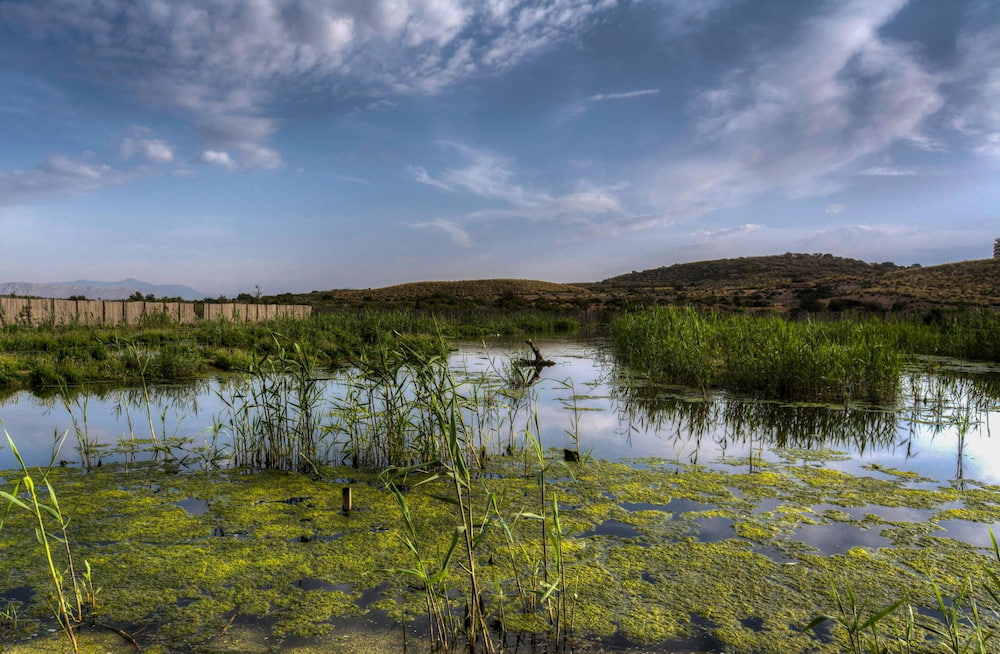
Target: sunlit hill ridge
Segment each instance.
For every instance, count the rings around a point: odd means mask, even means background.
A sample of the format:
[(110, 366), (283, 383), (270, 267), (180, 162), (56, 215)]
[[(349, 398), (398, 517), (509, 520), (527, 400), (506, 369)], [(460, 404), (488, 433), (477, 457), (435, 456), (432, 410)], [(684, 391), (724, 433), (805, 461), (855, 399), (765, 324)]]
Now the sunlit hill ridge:
[(424, 308), (491, 308), (506, 309), (527, 308), (573, 310), (604, 310), (655, 304), (688, 305), (725, 309), (772, 310), (782, 312), (864, 311), (871, 312), (924, 312), (935, 309), (947, 310), (976, 306), (1000, 307), (1000, 260), (990, 259), (965, 261), (934, 266), (900, 266), (891, 262), (873, 263), (826, 254), (787, 253), (780, 255), (735, 258), (677, 264), (624, 274), (597, 282), (566, 284), (520, 279), (494, 279), (438, 282), (415, 282), (374, 289), (336, 289), (299, 294), (283, 294), (268, 298), (283, 302), (309, 304), (320, 310), (376, 305)]

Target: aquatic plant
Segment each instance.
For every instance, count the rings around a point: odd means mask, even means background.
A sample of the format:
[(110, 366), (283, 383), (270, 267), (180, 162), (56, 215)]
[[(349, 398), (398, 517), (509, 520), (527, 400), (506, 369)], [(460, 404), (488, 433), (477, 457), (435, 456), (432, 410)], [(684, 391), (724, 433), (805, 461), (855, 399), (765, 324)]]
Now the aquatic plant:
[[(48, 470), (42, 471), (40, 479), (48, 499), (47, 503), (43, 500), (36, 481), (26, 465), (10, 435), (4, 430), (8, 444), (20, 467), (21, 477), (15, 482), (12, 492), (0, 491), (0, 497), (8, 502), (0, 521), (0, 531), (4, 526), (13, 507), (22, 509), (30, 514), (35, 524), (35, 537), (41, 546), (56, 598), (54, 612), (75, 653), (79, 651), (75, 629), (84, 620), (85, 612), (94, 610), (98, 590), (94, 588), (92, 571), (89, 562), (85, 562), (85, 572), (81, 575), (77, 574), (67, 532), (69, 518), (61, 510), (56, 492), (48, 478)], [(48, 527), (49, 520), (54, 523), (53, 530)]]
[(60, 385), (60, 400), (70, 416), (77, 444), (77, 449), (80, 454), (82, 467), (86, 470), (90, 470), (99, 460), (99, 453), (102, 448), (97, 442), (90, 437), (88, 423), (88, 414), (87, 409), (89, 397), (86, 393), (72, 393), (67, 384), (63, 381)]
[(234, 383), (229, 393), (217, 393), (225, 406), (225, 414), (220, 427), (229, 434), (235, 464), (251, 469), (279, 469), (314, 473), (318, 465), (319, 418), (322, 412), (323, 393), (318, 383), (315, 360), (297, 342), (287, 351), (274, 336), (277, 351), (275, 355), (262, 354), (253, 361), (245, 376)]
[(712, 388), (724, 388), (775, 399), (885, 402), (895, 399), (904, 357), (876, 322), (815, 323), (790, 321), (776, 316), (731, 315), (665, 308), (617, 316), (611, 326), (612, 348), (621, 362), (660, 381), (693, 386), (705, 394)]
[(314, 314), (305, 320), (283, 317), (268, 321), (241, 323), (219, 320), (180, 325), (162, 321), (157, 313), (140, 325), (105, 327), (77, 324), (28, 327), (17, 325), (0, 326), (0, 385), (30, 385), (37, 388), (94, 381), (107, 381), (121, 383), (189, 378), (209, 370), (232, 371), (247, 367), (253, 355), (277, 354), (272, 335), (280, 332), (287, 342), (296, 342), (317, 358), (317, 363), (327, 368), (360, 357), (363, 353), (403, 339), (422, 343), (424, 347), (440, 347), (441, 338), (478, 338), (497, 335), (576, 332), (580, 325), (575, 319), (551, 312), (440, 312), (394, 309), (366, 309)]
[(882, 642), (879, 632), (879, 623), (905, 602), (902, 598), (880, 609), (873, 611), (857, 599), (849, 581), (845, 585), (843, 597), (834, 585), (831, 586), (831, 594), (838, 613), (831, 615), (820, 615), (807, 625), (804, 630), (809, 630), (831, 621), (839, 625), (845, 633), (849, 651), (853, 654), (882, 654), (888, 651)]
[[(915, 650), (920, 651), (929, 646), (953, 654), (987, 654), (996, 651), (991, 642), (997, 634), (997, 622), (1000, 618), (1000, 574), (986, 567), (985, 592), (992, 601), (992, 606), (983, 606), (977, 599), (976, 585), (971, 576), (966, 576), (960, 584), (957, 596), (949, 597), (935, 579), (928, 579), (933, 592), (934, 606), (915, 611), (909, 598), (898, 599), (880, 610), (870, 611), (864, 602), (859, 602), (848, 581), (843, 597), (833, 585), (830, 594), (837, 609), (836, 615), (822, 614), (812, 620), (803, 630), (813, 629), (831, 620), (842, 628), (849, 650), (853, 654), (868, 652), (873, 654), (908, 653)], [(894, 638), (885, 636), (879, 625), (904, 603), (907, 609), (902, 625), (896, 625)], [(989, 531), (994, 561), (1000, 564), (1000, 548), (991, 527)]]

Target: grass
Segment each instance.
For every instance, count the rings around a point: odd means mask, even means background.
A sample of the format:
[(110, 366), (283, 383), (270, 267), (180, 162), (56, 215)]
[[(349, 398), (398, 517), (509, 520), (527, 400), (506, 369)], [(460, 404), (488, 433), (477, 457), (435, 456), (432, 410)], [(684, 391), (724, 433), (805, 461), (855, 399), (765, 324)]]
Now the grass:
[(875, 321), (830, 323), (792, 322), (776, 316), (728, 315), (664, 308), (620, 316), (613, 321), (611, 331), (614, 351), (621, 361), (660, 380), (692, 386), (705, 393), (716, 387), (773, 398), (839, 402), (855, 399), (873, 402), (887, 402), (895, 398), (904, 359)]
[[(20, 467), (21, 477), (15, 481), (12, 492), (0, 491), (0, 499), (6, 500), (7, 504), (0, 520), (0, 531), (4, 527), (12, 510), (21, 509), (30, 515), (34, 523), (34, 535), (40, 546), (55, 596), (52, 609), (74, 652), (79, 652), (76, 630), (96, 604), (97, 591), (94, 587), (91, 566), (85, 560), (85, 571), (80, 574), (76, 570), (67, 530), (70, 517), (62, 511), (56, 492), (48, 478), (48, 470), (43, 470), (38, 482), (25, 464), (12, 438), (4, 431), (8, 444)], [(9, 610), (6, 615), (7, 621), (11, 621), (12, 616)]]
[(324, 398), (317, 379), (315, 359), (296, 343), (287, 349), (278, 342), (275, 354), (262, 356), (253, 361), (245, 377), (239, 379), (227, 394), (219, 393), (225, 406), (220, 428), (228, 437), (236, 465), (249, 470), (275, 469), (302, 472), (315, 472), (319, 463), (318, 448), (319, 420)]
[[(941, 651), (950, 654), (989, 654), (996, 651), (997, 621), (1000, 616), (1000, 577), (995, 570), (986, 569), (984, 586), (989, 601), (984, 605), (977, 600), (976, 582), (967, 575), (961, 583), (957, 596), (946, 596), (938, 582), (929, 580), (935, 602), (934, 606), (915, 611), (906, 597), (898, 599), (878, 610), (868, 610), (864, 598), (857, 598), (848, 581), (842, 596), (834, 585), (830, 592), (837, 612), (818, 616), (803, 629), (808, 631), (828, 622), (837, 624), (848, 651), (852, 654), (909, 654), (915, 651)], [(900, 607), (906, 605), (906, 610), (901, 623), (894, 626), (894, 635), (887, 635), (888, 629), (883, 624)], [(1000, 564), (1000, 547), (991, 528), (992, 557)]]
[(580, 326), (576, 320), (557, 314), (534, 312), (456, 314), (411, 310), (346, 311), (314, 315), (306, 319), (283, 318), (257, 323), (203, 322), (195, 325), (166, 325), (150, 321), (134, 328), (108, 328), (77, 325), (28, 328), (15, 326), (0, 328), (0, 387), (54, 388), (62, 384), (74, 385), (85, 382), (143, 383), (194, 378), (212, 372), (248, 371), (257, 356), (277, 353), (274, 335), (279, 334), (283, 343), (296, 343), (321, 366), (331, 367), (353, 360), (371, 350), (401, 340), (436, 345), (440, 337), (476, 339), (496, 335), (575, 332)]
[(899, 376), (905, 364), (914, 363), (917, 356), (941, 356), (1000, 362), (1000, 314), (990, 311), (973, 311), (956, 314), (941, 314), (927, 320), (893, 320), (852, 318), (835, 321), (791, 320), (774, 315), (727, 314), (686, 309), (659, 308), (617, 316), (611, 324), (612, 346), (620, 361), (661, 381), (692, 386), (704, 392), (716, 387), (773, 399), (837, 402), (856, 400), (874, 403), (893, 402), (899, 391)]

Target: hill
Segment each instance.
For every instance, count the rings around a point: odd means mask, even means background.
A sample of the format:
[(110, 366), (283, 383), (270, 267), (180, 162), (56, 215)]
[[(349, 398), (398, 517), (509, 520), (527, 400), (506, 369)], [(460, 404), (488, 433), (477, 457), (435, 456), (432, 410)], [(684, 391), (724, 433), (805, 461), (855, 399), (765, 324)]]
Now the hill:
[(934, 309), (952, 309), (964, 306), (1000, 306), (1000, 260), (991, 259), (959, 262), (929, 267), (902, 267), (890, 262), (872, 263), (825, 254), (786, 253), (782, 255), (728, 259), (680, 264), (617, 276), (598, 283), (586, 285), (589, 290), (624, 299), (631, 303), (693, 304), (720, 307), (734, 306), (783, 311), (838, 311), (849, 310), (925, 312)]
[(318, 311), (369, 306), (390, 307), (409, 307), (425, 309), (515, 309), (528, 308), (551, 309), (581, 309), (595, 301), (591, 292), (579, 286), (535, 280), (513, 279), (485, 279), (481, 280), (413, 282), (373, 289), (337, 289), (301, 294), (284, 294), (273, 297), (274, 301), (311, 304)]
[(770, 289), (829, 278), (871, 278), (889, 270), (901, 269), (893, 263), (873, 264), (854, 259), (837, 257), (830, 254), (811, 254), (787, 253), (783, 255), (734, 258), (679, 264), (616, 276), (599, 283), (605, 287), (633, 287), (637, 286), (656, 287), (704, 285), (719, 286), (743, 286), (747, 288), (766, 287)]
[(747, 257), (678, 264), (624, 274), (598, 282), (561, 284), (534, 280), (494, 279), (444, 282), (417, 282), (364, 290), (338, 289), (301, 294), (283, 294), (266, 300), (310, 304), (318, 311), (371, 306), (455, 310), (505, 310), (529, 308), (566, 311), (598, 311), (663, 304), (735, 310), (777, 311), (781, 313), (846, 311), (920, 313), (974, 306), (1000, 307), (1000, 260), (990, 259), (952, 263), (929, 267), (902, 267), (890, 262), (872, 263), (826, 254), (787, 253), (782, 255)]

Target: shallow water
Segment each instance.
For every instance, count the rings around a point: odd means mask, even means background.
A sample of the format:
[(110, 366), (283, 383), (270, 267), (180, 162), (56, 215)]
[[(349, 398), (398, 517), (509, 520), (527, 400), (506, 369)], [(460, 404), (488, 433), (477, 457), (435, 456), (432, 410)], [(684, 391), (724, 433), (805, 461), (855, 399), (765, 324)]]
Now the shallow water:
[[(664, 550), (687, 542), (720, 544), (723, 558), (753, 552), (752, 565), (784, 571), (812, 565), (814, 556), (856, 560), (858, 547), (873, 553), (883, 548), (925, 547), (921, 534), (968, 543), (983, 552), (990, 546), (989, 527), (1000, 528), (1000, 501), (993, 490), (976, 500), (975, 491), (1000, 482), (1000, 461), (992, 435), (1000, 413), (995, 371), (969, 366), (934, 376), (916, 374), (906, 377), (899, 402), (893, 407), (796, 405), (756, 401), (719, 392), (706, 397), (682, 388), (667, 388), (628, 378), (594, 342), (566, 340), (537, 343), (545, 356), (555, 362), (537, 381), (495, 403), (487, 426), (494, 432), (489, 448), (499, 454), (509, 444), (524, 447), (523, 430), (538, 431), (551, 459), (562, 459), (564, 448), (588, 457), (627, 463), (637, 483), (609, 477), (594, 496), (601, 509), (594, 513), (574, 490), (571, 478), (555, 471), (548, 481), (560, 491), (560, 512), (583, 526), (571, 535), (575, 548), (627, 559), (649, 555), (649, 561), (630, 583), (660, 588), (680, 572), (656, 568)], [(80, 466), (75, 434), (86, 415), (86, 433), (105, 448), (93, 455), (104, 464), (126, 460), (127, 445), (137, 438), (143, 459), (151, 456), (141, 441), (150, 439), (150, 420), (158, 440), (170, 439), (178, 465), (199, 468), (206, 458), (198, 451), (225, 448), (224, 433), (212, 444), (226, 402), (236, 389), (228, 379), (153, 387), (148, 412), (141, 390), (129, 389), (73, 396), (67, 408), (60, 398), (17, 393), (0, 403), (0, 418), (29, 465), (46, 465), (50, 460)], [(188, 520), (205, 522), (204, 539), (230, 547), (256, 537), (241, 524), (208, 527), (220, 508), (213, 490), (210, 495), (172, 495), (168, 502)], [(462, 345), (450, 360), (460, 379), (506, 370), (506, 361), (529, 354), (522, 345)], [(299, 592), (360, 592), (359, 606), (377, 599), (381, 587), (355, 588), (305, 572), (296, 582)], [(286, 544), (293, 547), (338, 547), (347, 530), (294, 530)], [(706, 621), (702, 635), (653, 648), (658, 651), (719, 650)], [(251, 503), (278, 512), (299, 510), (289, 502), (315, 494), (313, 489)], [(232, 629), (268, 628), (263, 618), (238, 616)], [(324, 381), (325, 396), (343, 396), (343, 381), (337, 377)], [(8, 446), (0, 449), (0, 471), (16, 465)], [(763, 630), (760, 614), (745, 616), (748, 630)], [(61, 450), (53, 455), (54, 434), (68, 434)], [(941, 493), (941, 489), (969, 490), (958, 499)], [(611, 635), (602, 646), (632, 646)], [(699, 470), (724, 473), (698, 483)], [(691, 484), (686, 490), (669, 481), (675, 475)], [(334, 625), (357, 629), (358, 625), (345, 617)], [(349, 484), (338, 475), (322, 483)], [(504, 383), (493, 382), (490, 388), (506, 392)], [(388, 621), (379, 628), (402, 630)], [(978, 509), (975, 519), (961, 512)], [(715, 573), (706, 565), (709, 584)]]
[[(934, 376), (915, 374), (904, 378), (902, 396), (893, 407), (809, 405), (756, 401), (719, 392), (706, 397), (683, 388), (666, 388), (628, 377), (597, 343), (578, 340), (539, 341), (540, 350), (556, 364), (542, 370), (539, 380), (494, 407), (489, 427), (494, 433), (491, 450), (524, 447), (523, 430), (540, 433), (544, 448), (567, 449), (598, 459), (629, 462), (642, 469), (648, 462), (702, 465), (727, 472), (758, 472), (776, 463), (818, 466), (895, 482), (909, 489), (930, 489), (944, 485), (964, 488), (1000, 484), (1000, 442), (990, 435), (1000, 427), (1000, 387), (993, 369), (954, 362), (935, 362), (950, 371)], [(197, 468), (205, 463), (204, 452), (224, 449), (225, 434), (212, 427), (222, 420), (226, 398), (236, 392), (229, 379), (211, 379), (152, 387), (148, 408), (140, 388), (77, 394), (66, 404), (57, 394), (44, 398), (25, 391), (13, 394), (0, 403), (0, 419), (29, 466), (44, 466), (51, 461), (82, 465), (76, 433), (84, 430), (94, 444), (91, 465), (124, 461), (132, 441), (138, 441), (136, 459), (149, 458), (149, 436), (171, 441), (179, 465)], [(459, 378), (480, 379), (485, 374), (494, 380), (488, 385), (500, 390), (509, 361), (530, 353), (519, 343), (463, 344), (450, 357)], [(828, 555), (856, 546), (875, 548), (888, 544), (877, 530), (837, 522), (800, 527), (794, 537)], [(921, 522), (931, 513), (873, 505), (849, 511), (858, 522), (871, 515), (883, 522)], [(989, 544), (986, 525), (949, 519), (940, 523), (945, 535), (983, 547)], [(732, 534), (732, 521), (718, 516), (700, 519), (699, 539), (714, 541)], [(624, 538), (632, 527), (611, 521), (594, 532)], [(344, 396), (342, 377), (323, 381), (325, 398)], [(672, 504), (637, 509), (697, 513), (698, 507), (681, 508), (676, 498)], [(0, 471), (16, 467), (9, 447), (0, 448)], [(57, 452), (53, 447), (65, 433), (65, 442)]]
[[(934, 482), (1000, 484), (1000, 442), (990, 436), (1000, 428), (1000, 395), (995, 373), (908, 377), (903, 384), (905, 391), (895, 407), (788, 404), (747, 400), (719, 392), (706, 398), (685, 388), (660, 388), (619, 372), (597, 343), (572, 340), (538, 342), (542, 352), (557, 365), (544, 369), (530, 390), (544, 447), (577, 449), (596, 458), (615, 461), (651, 458), (753, 471), (756, 464), (780, 460), (777, 451), (830, 449), (845, 453), (846, 457), (819, 457), (823, 465), (848, 472), (878, 475), (879, 468), (909, 471)], [(58, 394), (43, 398), (23, 390), (0, 401), (0, 420), (29, 465), (44, 465), (53, 459), (77, 466), (80, 462), (75, 433), (85, 419), (90, 440), (103, 445), (102, 461), (120, 461), (131, 439), (184, 439), (189, 450), (212, 442), (213, 424), (226, 408), (220, 396), (232, 392), (226, 379), (153, 386), (148, 411), (140, 389), (109, 390), (75, 397), (67, 408)], [(453, 368), (468, 376), (501, 369), (508, 358), (527, 355), (527, 348), (514, 344), (464, 344), (450, 357)], [(501, 420), (517, 430), (536, 427), (533, 412), (508, 410)], [(16, 465), (8, 447), (0, 449), (0, 471)], [(335, 377), (324, 382), (327, 397), (344, 393)], [(61, 450), (53, 455), (53, 445), (63, 433), (67, 439)]]

